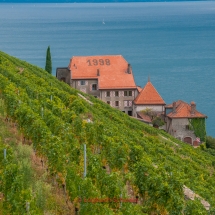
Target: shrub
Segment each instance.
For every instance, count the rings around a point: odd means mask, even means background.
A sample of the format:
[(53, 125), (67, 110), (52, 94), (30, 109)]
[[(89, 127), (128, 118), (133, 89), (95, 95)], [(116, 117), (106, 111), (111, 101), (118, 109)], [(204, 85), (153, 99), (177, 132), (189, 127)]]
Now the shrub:
[(206, 147), (209, 148), (215, 149), (215, 138), (214, 138), (210, 136), (206, 136)]

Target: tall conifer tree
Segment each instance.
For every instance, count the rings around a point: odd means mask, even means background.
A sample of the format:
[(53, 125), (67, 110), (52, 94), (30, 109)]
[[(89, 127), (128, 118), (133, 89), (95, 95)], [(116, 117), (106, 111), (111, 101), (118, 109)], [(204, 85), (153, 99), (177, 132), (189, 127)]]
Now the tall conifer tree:
[(48, 73), (52, 74), (52, 62), (51, 57), (50, 46), (48, 46), (46, 54), (46, 62), (45, 69)]

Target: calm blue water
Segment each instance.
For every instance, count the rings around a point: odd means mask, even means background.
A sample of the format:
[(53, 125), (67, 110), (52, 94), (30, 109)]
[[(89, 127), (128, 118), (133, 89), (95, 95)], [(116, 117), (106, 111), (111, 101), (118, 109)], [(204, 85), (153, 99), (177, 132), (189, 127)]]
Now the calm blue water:
[(197, 103), (197, 109), (208, 116), (207, 123), (207, 134), (215, 137), (215, 26), (215, 1), (202, 2), (200, 2), (122, 3), (84, 4), (0, 4), (0, 50), (44, 68), (45, 62), (46, 49), (50, 44), (53, 64), (53, 74), (54, 76), (56, 67), (67, 66), (71, 57), (75, 55), (98, 55), (119, 54), (123, 55), (132, 66), (137, 85), (144, 86), (146, 83), (149, 75), (152, 82), (167, 104), (179, 99), (189, 102), (193, 100)]

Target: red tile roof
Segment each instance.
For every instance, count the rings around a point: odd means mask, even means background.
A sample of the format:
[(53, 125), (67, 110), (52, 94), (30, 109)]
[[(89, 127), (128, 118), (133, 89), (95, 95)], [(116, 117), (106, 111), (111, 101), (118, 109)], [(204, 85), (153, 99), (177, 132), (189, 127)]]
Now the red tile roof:
[(139, 93), (141, 92), (142, 88), (139, 86), (137, 86), (137, 89)]
[(142, 120), (143, 118), (143, 121), (148, 123), (152, 123), (152, 121), (150, 117), (142, 112), (137, 112), (137, 114)]
[(160, 95), (150, 81), (148, 81), (144, 88), (141, 91), (137, 97), (135, 98), (134, 103), (138, 105), (150, 105), (152, 104), (165, 105), (165, 103), (164, 101)]
[(68, 66), (71, 71), (71, 79), (98, 79), (99, 89), (137, 89), (134, 79), (131, 68), (127, 61), (120, 55), (108, 55), (106, 56), (75, 56), (71, 58), (69, 66)]
[[(174, 104), (175, 103), (175, 111), (173, 111), (166, 115), (170, 118), (207, 118), (207, 116), (201, 113), (195, 109), (196, 106), (194, 102), (193, 103), (192, 101), (190, 106), (190, 104), (189, 104), (181, 100), (179, 100), (175, 102), (169, 105), (165, 106), (165, 108), (173, 108)], [(194, 105), (194, 110), (192, 113), (192, 109), (191, 106)]]

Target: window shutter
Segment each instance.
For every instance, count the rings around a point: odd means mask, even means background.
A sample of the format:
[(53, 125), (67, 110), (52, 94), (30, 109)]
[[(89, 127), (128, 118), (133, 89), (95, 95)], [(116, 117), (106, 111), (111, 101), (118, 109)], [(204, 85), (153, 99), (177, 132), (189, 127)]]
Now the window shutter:
[(107, 92), (104, 92), (105, 97), (107, 97)]
[(85, 81), (85, 85), (88, 86), (88, 81)]
[(129, 101), (129, 107), (133, 106), (132, 105), (132, 101)]
[(82, 81), (76, 81), (78, 82), (78, 86), (80, 86), (80, 82)]

